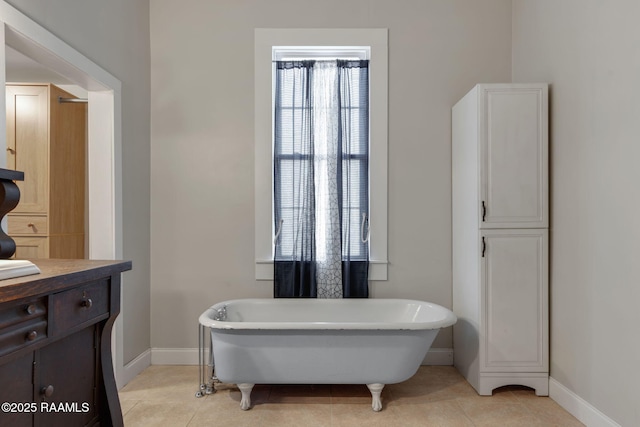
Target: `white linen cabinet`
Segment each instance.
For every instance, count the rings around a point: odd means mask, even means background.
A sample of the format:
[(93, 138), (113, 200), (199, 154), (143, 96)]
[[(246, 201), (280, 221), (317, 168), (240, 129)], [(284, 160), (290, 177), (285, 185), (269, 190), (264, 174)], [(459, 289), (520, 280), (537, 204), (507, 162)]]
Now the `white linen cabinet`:
[(452, 220), (453, 258), (453, 310), (459, 319), (454, 328), (454, 365), (480, 395), (491, 395), (495, 388), (513, 384), (524, 385), (535, 389), (537, 395), (548, 395), (549, 350), (548, 317), (548, 90), (547, 84), (481, 84), (476, 86), (452, 108)]

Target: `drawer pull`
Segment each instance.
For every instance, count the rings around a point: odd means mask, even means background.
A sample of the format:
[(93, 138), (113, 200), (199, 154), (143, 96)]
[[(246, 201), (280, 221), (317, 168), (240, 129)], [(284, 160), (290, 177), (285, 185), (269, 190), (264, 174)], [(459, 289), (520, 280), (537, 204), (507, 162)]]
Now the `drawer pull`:
[(48, 385), (48, 386), (42, 388), (41, 391), (41, 395), (45, 396), (46, 397), (50, 397), (52, 396), (54, 392), (54, 388), (52, 385)]
[(26, 312), (27, 314), (32, 315), (37, 312), (37, 308), (35, 304), (29, 304), (26, 308)]
[(37, 331), (33, 330), (34, 331), (30, 331), (26, 336), (26, 339), (29, 341), (34, 341), (37, 337), (38, 336)]
[(91, 298), (87, 298), (83, 300), (82, 300), (81, 304), (80, 304), (82, 308), (88, 309), (92, 307), (93, 303)]

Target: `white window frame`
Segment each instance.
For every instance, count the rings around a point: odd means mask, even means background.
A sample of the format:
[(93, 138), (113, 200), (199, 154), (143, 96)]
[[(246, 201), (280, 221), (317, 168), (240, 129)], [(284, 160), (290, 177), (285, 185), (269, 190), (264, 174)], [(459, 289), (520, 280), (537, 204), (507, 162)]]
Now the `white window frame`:
[(273, 209), (273, 138), (273, 93), (272, 89), (273, 75), (272, 58), (274, 46), (298, 47), (321, 46), (325, 47), (368, 46), (370, 50), (369, 84), (370, 88), (370, 157), (369, 161), (370, 211), (369, 219), (370, 233), (370, 257), (369, 280), (387, 280), (387, 214), (388, 90), (388, 29), (255, 29), (255, 174), (255, 280), (273, 280), (273, 240), (274, 232)]

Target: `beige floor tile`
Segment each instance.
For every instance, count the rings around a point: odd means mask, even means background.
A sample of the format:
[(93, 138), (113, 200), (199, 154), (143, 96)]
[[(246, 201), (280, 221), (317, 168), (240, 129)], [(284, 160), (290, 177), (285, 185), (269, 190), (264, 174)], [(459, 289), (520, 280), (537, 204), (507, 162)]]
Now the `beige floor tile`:
[(474, 397), (478, 395), (473, 388), (460, 376), (452, 376), (424, 375), (422, 372), (421, 375), (416, 375), (408, 381), (398, 384), (392, 384), (385, 387), (390, 392), (390, 396), (389, 400), (390, 404), (398, 405), (420, 403), (448, 400), (466, 397)]
[(543, 426), (542, 421), (516, 399), (496, 399), (491, 396), (482, 396), (478, 398), (469, 398), (457, 399), (458, 403), (466, 414), (476, 426), (480, 427), (485, 426), (489, 427), (498, 426)]
[(383, 407), (382, 411), (376, 412), (372, 410), (370, 399), (367, 403), (349, 404), (340, 403), (331, 405), (331, 425), (334, 427), (351, 427), (358, 426), (377, 427), (404, 426), (402, 419), (401, 414), (393, 408), (386, 407), (383, 399)]
[(120, 402), (121, 406), (122, 414), (125, 415), (136, 405), (141, 401), (135, 400), (122, 400), (121, 398)]
[(241, 410), (238, 402), (227, 400), (223, 401), (212, 399), (207, 403), (214, 403), (209, 407), (200, 407), (190, 422), (189, 426), (218, 425), (246, 426), (275, 427), (290, 427), (308, 426), (331, 427), (331, 404), (285, 403), (271, 403), (256, 405), (246, 411)]
[(298, 427), (302, 426), (317, 427), (328, 427), (332, 426), (331, 420), (332, 406), (329, 402), (317, 404), (303, 403), (270, 403), (259, 408), (262, 419), (260, 426), (287, 427)]
[(124, 416), (124, 421), (125, 427), (154, 427), (161, 426), (186, 427), (194, 416), (198, 408), (197, 404), (158, 402), (141, 401), (128, 411)]
[(198, 408), (190, 422), (190, 426), (217, 425), (225, 425), (242, 427), (243, 426), (253, 426), (260, 425), (261, 416), (259, 411), (252, 410), (244, 411), (240, 408), (239, 400), (231, 399), (231, 391), (225, 392), (218, 392), (207, 397), (206, 405), (203, 405)]
[(474, 425), (455, 400), (449, 400), (445, 401), (436, 401), (427, 403), (409, 404), (398, 406), (389, 406), (397, 416), (398, 421), (396, 425), (404, 427), (422, 427), (426, 426), (433, 427), (473, 427)]
[(171, 402), (179, 401), (188, 402), (192, 402), (199, 386), (198, 373), (197, 367), (191, 366), (151, 366), (144, 371), (124, 387), (119, 393), (120, 399), (125, 400), (162, 401)]

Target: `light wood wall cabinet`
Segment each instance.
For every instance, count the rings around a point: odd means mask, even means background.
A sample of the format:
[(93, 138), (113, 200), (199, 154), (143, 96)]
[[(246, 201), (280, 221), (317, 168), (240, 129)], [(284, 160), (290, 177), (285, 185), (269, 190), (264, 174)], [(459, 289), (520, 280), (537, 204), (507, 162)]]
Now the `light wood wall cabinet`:
[(8, 215), (8, 233), (16, 242), (16, 258), (85, 258), (85, 205), (87, 110), (86, 103), (61, 103), (58, 98), (75, 98), (74, 96), (51, 84), (11, 84), (6, 86), (7, 134), (7, 168), (24, 171), (25, 180), (18, 183), (21, 194), (19, 205)]
[(548, 317), (548, 89), (546, 84), (479, 84), (454, 106), (452, 112), (452, 161), (453, 309), (458, 318), (454, 331), (454, 364), (480, 395), (490, 395), (496, 387), (517, 384), (533, 387), (538, 395), (548, 395), (549, 348)]

